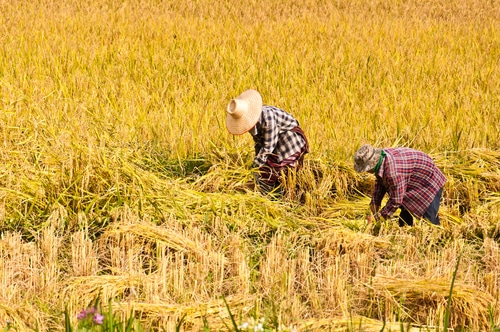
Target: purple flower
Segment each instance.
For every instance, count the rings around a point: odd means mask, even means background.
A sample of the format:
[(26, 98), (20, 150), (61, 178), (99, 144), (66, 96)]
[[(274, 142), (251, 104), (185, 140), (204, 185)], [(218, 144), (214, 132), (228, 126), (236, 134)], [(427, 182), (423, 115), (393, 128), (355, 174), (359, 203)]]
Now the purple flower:
[(99, 325), (103, 324), (104, 316), (99, 313), (100, 312), (95, 312), (94, 316), (93, 317), (93, 321), (94, 323)]
[(90, 307), (88, 308), (83, 310), (77, 315), (77, 319), (83, 321), (89, 320), (89, 322), (92, 317), (92, 321), (96, 324), (101, 325), (103, 322), (104, 316), (100, 314), (97, 308), (95, 307)]
[(82, 320), (86, 318), (87, 316), (87, 310), (83, 309), (85, 310), (83, 310), (77, 315), (77, 319)]

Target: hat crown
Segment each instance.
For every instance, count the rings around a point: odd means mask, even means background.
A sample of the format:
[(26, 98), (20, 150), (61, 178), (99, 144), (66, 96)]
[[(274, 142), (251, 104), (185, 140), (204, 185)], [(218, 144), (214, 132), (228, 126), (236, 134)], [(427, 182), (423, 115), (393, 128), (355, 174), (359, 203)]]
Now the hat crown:
[(374, 153), (374, 149), (371, 145), (365, 144), (356, 152), (355, 156), (355, 160), (356, 164), (360, 164), (360, 165), (365, 163), (372, 157)]
[(357, 172), (369, 171), (374, 168), (380, 158), (380, 154), (382, 149), (378, 148), (377, 149), (372, 146), (368, 144), (363, 144), (354, 155), (354, 167)]
[(231, 117), (235, 119), (239, 119), (243, 116), (248, 113), (249, 108), (249, 104), (246, 100), (236, 99), (232, 99), (228, 105), (227, 112)]

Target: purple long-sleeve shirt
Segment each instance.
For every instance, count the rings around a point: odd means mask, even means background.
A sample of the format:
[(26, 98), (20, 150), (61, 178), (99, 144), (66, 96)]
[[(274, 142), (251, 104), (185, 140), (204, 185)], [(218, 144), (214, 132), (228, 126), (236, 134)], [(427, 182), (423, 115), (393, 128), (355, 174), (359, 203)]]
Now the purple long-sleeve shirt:
[(376, 182), (372, 197), (372, 204), (380, 206), (384, 195), (388, 192), (389, 198), (386, 204), (380, 211), (381, 216), (388, 219), (401, 206), (408, 210), (417, 217), (422, 217), (426, 210), (433, 200), (437, 192), (444, 186), (446, 179), (443, 173), (439, 170), (430, 156), (420, 151), (414, 149), (402, 147), (396, 148), (388, 148), (384, 149), (386, 155), (380, 168), (376, 175)]

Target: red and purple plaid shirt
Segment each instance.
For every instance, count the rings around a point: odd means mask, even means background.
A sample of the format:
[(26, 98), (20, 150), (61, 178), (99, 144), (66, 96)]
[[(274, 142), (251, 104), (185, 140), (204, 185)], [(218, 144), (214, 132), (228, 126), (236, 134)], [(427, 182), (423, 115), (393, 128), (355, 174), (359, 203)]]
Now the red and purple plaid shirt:
[(437, 192), (444, 186), (446, 179), (443, 173), (439, 170), (430, 156), (420, 151), (409, 148), (401, 147), (384, 149), (386, 156), (376, 176), (376, 182), (371, 203), (380, 206), (384, 195), (388, 192), (389, 198), (386, 205), (381, 209), (380, 214), (385, 218), (391, 217), (399, 207), (403, 207), (417, 217), (422, 217), (426, 210), (433, 200)]

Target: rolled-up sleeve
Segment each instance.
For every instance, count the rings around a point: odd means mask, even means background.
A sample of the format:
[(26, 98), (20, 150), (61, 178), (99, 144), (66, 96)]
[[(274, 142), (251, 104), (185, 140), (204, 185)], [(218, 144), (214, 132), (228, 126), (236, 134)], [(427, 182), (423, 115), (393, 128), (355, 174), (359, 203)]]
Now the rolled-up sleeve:
[(383, 198), (386, 192), (386, 191), (382, 183), (380, 178), (377, 178), (374, 189), (372, 195), (371, 203), (370, 204), (376, 205), (378, 207), (380, 206)]
[(386, 204), (379, 213), (386, 219), (392, 216), (396, 211), (403, 203), (404, 198), (405, 196), (407, 182), (404, 176), (392, 176), (392, 173), (390, 176), (386, 176), (386, 182), (387, 180), (389, 198)]

